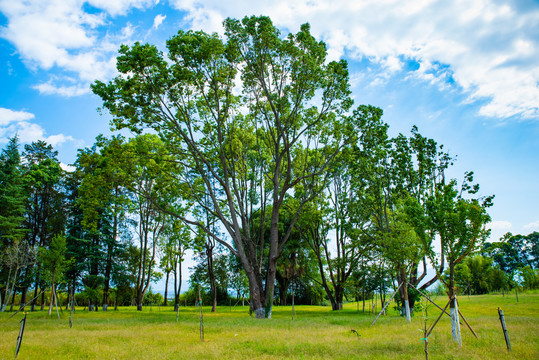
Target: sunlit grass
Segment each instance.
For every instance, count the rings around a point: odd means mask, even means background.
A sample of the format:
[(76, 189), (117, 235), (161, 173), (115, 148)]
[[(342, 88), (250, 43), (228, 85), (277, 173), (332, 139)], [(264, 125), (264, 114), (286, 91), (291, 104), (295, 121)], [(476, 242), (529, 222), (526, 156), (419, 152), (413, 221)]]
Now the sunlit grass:
[[(29, 313), (22, 346), (18, 359), (275, 359), (424, 359), (422, 339), (422, 315), (416, 314), (410, 325), (392, 309), (373, 326), (374, 314), (357, 312), (356, 303), (349, 303), (341, 312), (333, 312), (329, 307), (313, 306), (296, 306), (295, 318), (291, 321), (291, 307), (274, 307), (272, 320), (258, 320), (250, 318), (247, 307), (219, 307), (216, 314), (209, 313), (210, 308), (204, 308), (205, 343), (200, 342), (198, 313), (194, 307), (181, 308), (178, 323), (172, 307), (154, 307), (138, 313), (135, 308), (122, 308), (118, 311), (88, 313), (81, 308), (75, 313), (73, 329), (68, 326), (68, 314), (65, 310), (60, 321), (55, 315), (49, 318), (46, 311)], [(434, 359), (539, 359), (539, 294), (519, 295), (519, 301), (513, 295), (499, 295), (459, 297), (460, 309), (480, 337), (476, 340), (466, 327), (462, 326), (463, 347), (459, 349), (451, 339), (449, 318), (444, 315), (429, 339), (429, 355)], [(13, 358), (20, 319), (24, 316), (21, 312), (8, 320), (11, 313), (1, 313), (0, 318), (0, 359)], [(497, 312), (498, 306), (504, 310), (513, 352), (507, 352)], [(430, 306), (428, 324), (432, 324), (439, 313), (435, 306)], [(437, 303), (444, 307), (446, 298), (438, 297)], [(351, 329), (356, 329), (360, 337), (353, 333)]]

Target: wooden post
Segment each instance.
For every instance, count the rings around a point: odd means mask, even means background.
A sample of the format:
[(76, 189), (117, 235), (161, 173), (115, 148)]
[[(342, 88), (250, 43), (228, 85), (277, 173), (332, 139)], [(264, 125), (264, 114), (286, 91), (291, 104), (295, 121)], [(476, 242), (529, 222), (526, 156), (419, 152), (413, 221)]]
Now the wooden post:
[(498, 308), (498, 311), (500, 320), (502, 327), (506, 344), (508, 351), (510, 351), (511, 353), (512, 350), (509, 338), (508, 333), (505, 322), (503, 311), (502, 309)]

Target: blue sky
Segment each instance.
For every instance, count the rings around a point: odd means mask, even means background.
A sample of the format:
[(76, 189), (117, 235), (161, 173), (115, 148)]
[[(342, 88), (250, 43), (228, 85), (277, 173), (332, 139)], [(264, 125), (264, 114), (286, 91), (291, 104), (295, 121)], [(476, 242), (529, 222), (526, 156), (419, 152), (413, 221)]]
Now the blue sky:
[(89, 91), (89, 85), (96, 79), (107, 81), (115, 75), (115, 57), (120, 44), (137, 41), (154, 43), (165, 51), (164, 42), (180, 29), (196, 29), (222, 33), (221, 23), (227, 17), (241, 18), (247, 15), (269, 15), (283, 33), (298, 31), (300, 24), (309, 22), (314, 35), (328, 44), (330, 59), (346, 58), (350, 64), (353, 93), (356, 104), (372, 104), (384, 109), (384, 118), (390, 125), (392, 134), (407, 133), (415, 123), (421, 133), (443, 144), (458, 160), (450, 175), (460, 179), (465, 170), (474, 170), (483, 195), (495, 194), (491, 225), (494, 240), (508, 231), (526, 234), (539, 230), (539, 27), (539, 2), (535, 0), (509, 1), (485, 0), (450, 1), (440, 0), (403, 1), (399, 0), (268, 1), (176, 0), (0, 0), (0, 148), (5, 145), (9, 137), (17, 133), (23, 143), (43, 139), (55, 146), (63, 163), (70, 164), (75, 160), (77, 148), (91, 146), (99, 133), (110, 134), (107, 115), (98, 115), (99, 99)]

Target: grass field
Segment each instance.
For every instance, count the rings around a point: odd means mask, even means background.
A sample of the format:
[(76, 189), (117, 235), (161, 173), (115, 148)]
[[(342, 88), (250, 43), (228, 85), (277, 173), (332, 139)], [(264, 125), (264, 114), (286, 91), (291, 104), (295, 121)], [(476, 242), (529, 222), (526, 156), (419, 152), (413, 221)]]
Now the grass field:
[[(356, 303), (349, 303), (341, 312), (333, 312), (329, 307), (313, 306), (296, 306), (296, 317), (291, 321), (291, 307), (275, 307), (271, 320), (250, 319), (247, 307), (219, 307), (216, 314), (209, 313), (209, 308), (204, 308), (205, 343), (200, 341), (198, 313), (194, 307), (181, 308), (178, 323), (172, 307), (147, 308), (141, 313), (132, 308), (121, 308), (117, 311), (87, 313), (81, 308), (76, 310), (72, 329), (68, 325), (68, 313), (64, 312), (60, 321), (56, 316), (49, 318), (46, 312), (28, 313), (26, 328), (18, 359), (424, 359), (422, 336), (423, 317), (418, 314), (408, 323), (393, 310), (381, 317), (374, 326), (369, 326), (375, 315), (356, 311)], [(462, 349), (451, 340), (449, 317), (444, 316), (429, 338), (429, 354), (431, 359), (539, 359), (539, 294), (521, 294), (517, 303), (514, 295), (504, 297), (500, 295), (459, 297), (460, 309), (480, 338), (475, 339), (466, 327), (462, 326)], [(1, 313), (0, 318), (0, 359), (13, 359), (20, 321), (24, 315), (20, 313), (9, 319), (10, 313)], [(496, 307), (503, 309), (513, 350), (512, 354), (507, 351)], [(440, 311), (430, 305), (428, 324), (432, 324)], [(445, 306), (445, 297), (438, 297), (437, 303)], [(356, 336), (350, 329), (356, 329), (361, 337)]]

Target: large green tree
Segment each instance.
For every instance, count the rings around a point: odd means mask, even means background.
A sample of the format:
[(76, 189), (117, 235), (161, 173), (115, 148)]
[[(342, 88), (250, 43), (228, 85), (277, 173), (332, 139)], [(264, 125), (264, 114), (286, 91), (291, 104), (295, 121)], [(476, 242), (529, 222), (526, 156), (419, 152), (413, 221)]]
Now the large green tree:
[(437, 259), (432, 248), (429, 254), (430, 259), (438, 273), (440, 273), (442, 257), (446, 258), (448, 276), (447, 280), (440, 278), (446, 285), (450, 302), (450, 311), (452, 322), (452, 332), (454, 341), (460, 342), (460, 329), (458, 321), (457, 288), (455, 282), (455, 267), (465, 259), (479, 249), (490, 232), (485, 225), (491, 221), (486, 209), (492, 205), (493, 196), (475, 197), (479, 190), (479, 185), (473, 183), (473, 172), (467, 172), (459, 189), (456, 180), (452, 180), (445, 184), (439, 184), (432, 195), (428, 197), (426, 205), (426, 212), (429, 226), (432, 231), (432, 236), (437, 235), (440, 239), (442, 255)]
[(88, 237), (92, 239), (88, 246), (92, 252), (90, 271), (91, 276), (97, 277), (100, 270), (103, 274), (103, 295), (102, 304), (105, 312), (108, 305), (111, 280), (113, 276), (114, 263), (113, 258), (119, 247), (119, 230), (126, 220), (126, 216), (130, 202), (128, 190), (129, 175), (132, 168), (133, 161), (125, 147), (125, 139), (119, 136), (108, 139), (103, 136), (98, 136), (96, 142), (92, 148), (80, 151), (76, 164), (78, 173), (81, 180), (76, 201), (82, 213), (81, 226), (86, 230)]
[[(268, 17), (248, 17), (241, 21), (230, 19), (225, 21), (225, 39), (199, 31), (180, 31), (167, 42), (169, 61), (153, 45), (121, 46), (117, 67), (121, 75), (107, 84), (97, 81), (91, 89), (103, 99), (103, 105), (113, 116), (113, 126), (118, 129), (127, 128), (139, 132), (149, 127), (158, 133), (172, 155), (187, 168), (179, 182), (189, 184), (190, 198), (201, 207), (208, 195), (214, 205), (207, 210), (218, 219), (234, 245), (199, 221), (183, 217), (184, 221), (201, 228), (225, 246), (239, 258), (249, 280), (251, 303), (258, 318), (270, 317), (278, 256), (289, 239), (295, 221), (291, 221), (289, 229), (279, 236), (279, 213), (285, 197), (300, 181), (322, 175), (339, 147), (353, 135), (353, 119), (344, 116), (351, 104), (346, 61), (326, 62), (327, 47), (311, 35), (309, 25), (303, 25), (298, 33), (283, 38)], [(264, 229), (263, 225), (253, 226), (253, 212), (262, 213), (258, 221), (270, 224), (270, 237), (264, 266), (260, 266), (262, 236), (252, 229)], [(297, 214), (314, 195), (306, 187)], [(293, 162), (307, 163), (311, 166), (294, 167)], [(271, 207), (271, 213), (264, 212), (268, 203)], [(310, 151), (298, 151), (304, 147)]]
[(13, 137), (9, 141), (6, 147), (0, 155), (0, 267), (0, 305), (7, 301), (10, 296), (8, 293), (10, 281), (12, 289), (15, 284), (12, 280), (12, 276), (16, 279), (21, 268), (17, 269), (16, 273), (12, 274), (12, 270), (14, 263), (14, 255), (19, 254), (18, 250), (22, 245), (20, 243), (24, 237), (25, 231), (22, 226), (24, 219), (26, 197), (23, 186), (23, 181), (21, 169), (21, 157), (19, 151), (18, 141), (17, 137)]
[[(53, 147), (41, 140), (25, 145), (23, 154), (24, 162), (23, 170), (25, 191), (27, 195), (26, 208), (26, 218), (23, 226), (27, 229), (26, 240), (31, 248), (37, 249), (48, 246), (53, 236), (64, 232), (65, 222), (65, 208), (64, 195), (62, 187), (62, 181), (64, 173), (60, 166), (58, 158), (58, 153)], [(34, 300), (30, 309), (34, 310), (38, 288), (43, 288), (44, 284), (40, 276), (40, 264), (38, 261), (36, 271), (26, 271), (22, 292), (22, 302), (26, 302), (26, 294), (31, 282), (34, 282)], [(45, 302), (45, 295), (43, 291), (40, 305), (44, 308)]]

